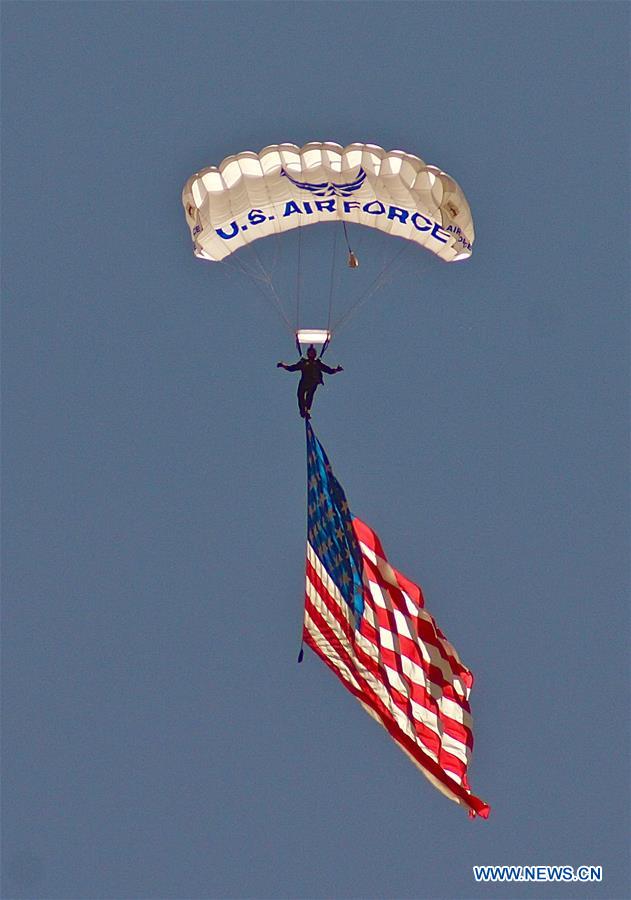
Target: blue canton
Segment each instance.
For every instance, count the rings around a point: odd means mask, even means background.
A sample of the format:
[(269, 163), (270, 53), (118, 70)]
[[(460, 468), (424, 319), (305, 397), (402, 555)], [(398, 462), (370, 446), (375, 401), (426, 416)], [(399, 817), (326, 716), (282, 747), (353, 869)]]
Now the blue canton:
[(308, 540), (321, 562), (343, 597), (355, 614), (356, 622), (361, 618), (364, 606), (362, 583), (362, 570), (361, 553), (352, 525), (352, 518), (343, 488), (334, 476), (326, 453), (314, 433), (308, 420), (306, 426), (307, 437), (308, 505)]

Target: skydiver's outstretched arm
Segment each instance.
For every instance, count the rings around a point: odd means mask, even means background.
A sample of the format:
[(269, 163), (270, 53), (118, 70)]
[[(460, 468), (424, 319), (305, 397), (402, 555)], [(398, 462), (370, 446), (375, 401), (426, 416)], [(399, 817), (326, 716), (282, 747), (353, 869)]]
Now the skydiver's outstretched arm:
[(282, 362), (277, 362), (277, 367), (282, 368), (288, 371), (292, 372), (300, 370), (301, 366), (300, 365), (300, 359), (296, 364), (288, 365)]
[(343, 371), (343, 367), (338, 365), (336, 368), (332, 368), (321, 362), (320, 364), (321, 370), (328, 374), (335, 374)]

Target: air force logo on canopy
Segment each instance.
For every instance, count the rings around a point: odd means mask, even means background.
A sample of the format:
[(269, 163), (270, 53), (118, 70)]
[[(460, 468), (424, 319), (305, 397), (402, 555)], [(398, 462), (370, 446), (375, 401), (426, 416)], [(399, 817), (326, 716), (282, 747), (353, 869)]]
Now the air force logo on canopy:
[(281, 176), (287, 177), (294, 185), (302, 190), (311, 192), (317, 196), (349, 196), (354, 192), (361, 188), (366, 178), (366, 173), (361, 166), (355, 180), (347, 183), (339, 184), (330, 182), (318, 183), (301, 182), (293, 178), (285, 169), (281, 169)]

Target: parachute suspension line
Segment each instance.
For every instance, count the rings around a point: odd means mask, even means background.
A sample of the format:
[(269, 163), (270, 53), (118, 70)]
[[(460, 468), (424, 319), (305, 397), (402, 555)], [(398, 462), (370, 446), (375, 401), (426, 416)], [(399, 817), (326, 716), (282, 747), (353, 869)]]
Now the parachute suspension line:
[(300, 312), (301, 290), (301, 255), (302, 233), (302, 229), (300, 225), (298, 225), (298, 243), (297, 262), (296, 285), (296, 332), (300, 327)]
[[(272, 283), (278, 266), (279, 260), (282, 254), (282, 242), (280, 239), (279, 232), (275, 230), (273, 233), (274, 241), (269, 243), (273, 246), (274, 250), (273, 256), (267, 267), (263, 263), (260, 256), (256, 250), (256, 245), (254, 245), (255, 252), (257, 252), (257, 257), (262, 268), (267, 271), (268, 276), (270, 283)], [(275, 204), (273, 209), (276, 209)]]
[(265, 283), (271, 286), (272, 284), (272, 274), (270, 269), (269, 272), (266, 266), (265, 266), (257, 249), (255, 243), (251, 245), (252, 252), (255, 258), (261, 273), (261, 280)]
[(269, 286), (275, 299), (275, 304), (281, 313), (281, 316), (285, 323), (289, 331), (293, 334), (294, 330), (292, 327), (290, 322), (283, 309), (282, 303), (274, 285), (270, 279)]
[[(273, 234), (274, 242), (274, 256), (270, 266), (270, 277), (273, 278), (276, 272), (282, 253), (282, 243), (280, 239), (280, 233), (277, 221), (274, 221), (274, 229)], [(276, 204), (273, 201), (272, 206), (274, 210), (274, 216), (277, 218), (279, 214)]]
[(405, 242), (400, 249), (383, 267), (366, 289), (349, 308), (345, 314), (334, 324), (333, 330), (337, 332), (364, 304), (372, 296), (379, 290), (385, 280), (385, 275), (408, 248)]
[(280, 262), (284, 261), (285, 255), (285, 243), (281, 238), (281, 231), (278, 225), (281, 215), (278, 209), (276, 202), (272, 201), (276, 221), (274, 223), (274, 256), (268, 272), (254, 246), (254, 248), (260, 267), (266, 274), (265, 282), (269, 287), (271, 292), (274, 296), (277, 305), (288, 330), (293, 334), (295, 330), (291, 325), (287, 316), (284, 311), (284, 305), (278, 293), (274, 279), (275, 274)]
[(328, 300), (328, 310), (326, 330), (329, 334), (320, 351), (319, 356), (321, 359), (328, 348), (331, 338), (331, 333), (330, 328), (334, 288), (335, 284), (335, 271), (337, 255), (337, 239), (340, 228), (334, 227), (334, 237), (331, 264), (329, 297)]
[(330, 279), (330, 285), (328, 307), (327, 326), (327, 331), (330, 331), (330, 324), (331, 320), (334, 285), (337, 250), (337, 241), (339, 230), (338, 228), (334, 228), (334, 238), (332, 256)]
[[(246, 266), (245, 261), (234, 254), (230, 259), (234, 261), (234, 265), (247, 277), (253, 281), (265, 298), (268, 303), (271, 299), (279, 315), (290, 333), (294, 332), (290, 322), (284, 311), (283, 304), (274, 284), (272, 276), (272, 272), (267, 270), (256, 247), (252, 243), (247, 250), (251, 253), (258, 266), (259, 273), (251, 266)], [(265, 285), (270, 289), (271, 297), (262, 289), (261, 284)], [(225, 258), (222, 262), (229, 264)]]
[(342, 220), (343, 229), (347, 248), (349, 252), (349, 254), (352, 253), (352, 249), (350, 245), (349, 237), (348, 236), (347, 225), (345, 220)]
[[(295, 333), (285, 313), (279, 298), (274, 288), (269, 279), (262, 279), (246, 267), (241, 260), (237, 260), (236, 255), (232, 257), (230, 262), (226, 259), (222, 260), (222, 264), (229, 269), (239, 272), (251, 281), (258, 290), (266, 303), (271, 305), (276, 311), (290, 334)], [(265, 291), (262, 283), (266, 284), (272, 289), (272, 297)]]
[(293, 332), (293, 330), (285, 313), (284, 312), (282, 300), (278, 294), (276, 287), (273, 281), (272, 272), (267, 270), (255, 246), (253, 246), (253, 250), (263, 275), (264, 282), (269, 288), (274, 298), (276, 305), (280, 312), (282, 317), (286, 323), (288, 328)]
[(258, 287), (263, 279), (253, 271), (241, 260), (239, 260), (235, 257), (228, 257), (221, 260), (221, 265), (227, 269), (237, 272), (254, 282)]
[(222, 264), (229, 268), (233, 268), (253, 281), (261, 283), (267, 283), (267, 279), (256, 272), (251, 266), (247, 265), (243, 259), (237, 259), (236, 255), (222, 259)]

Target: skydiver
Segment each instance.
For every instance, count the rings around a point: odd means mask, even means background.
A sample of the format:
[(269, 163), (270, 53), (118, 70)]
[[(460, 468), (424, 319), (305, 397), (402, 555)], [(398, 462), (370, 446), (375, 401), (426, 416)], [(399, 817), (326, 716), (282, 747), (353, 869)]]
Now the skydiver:
[(299, 411), (302, 418), (310, 419), (310, 413), (315, 392), (318, 386), (323, 383), (322, 373), (333, 374), (343, 371), (342, 367), (331, 368), (318, 359), (315, 347), (312, 343), (308, 348), (306, 357), (301, 357), (299, 361), (292, 365), (288, 365), (283, 362), (278, 362), (276, 366), (290, 372), (301, 371), (301, 377), (298, 385), (297, 394)]

